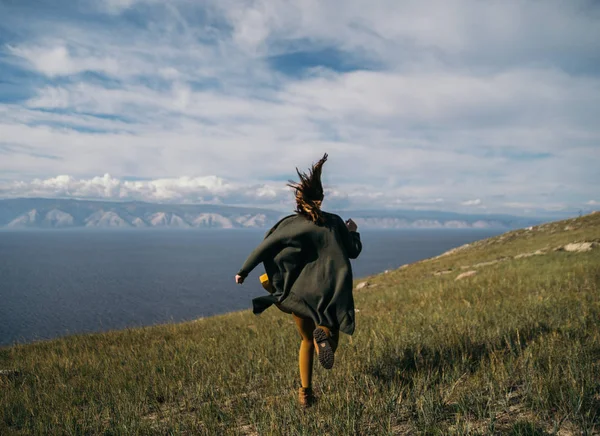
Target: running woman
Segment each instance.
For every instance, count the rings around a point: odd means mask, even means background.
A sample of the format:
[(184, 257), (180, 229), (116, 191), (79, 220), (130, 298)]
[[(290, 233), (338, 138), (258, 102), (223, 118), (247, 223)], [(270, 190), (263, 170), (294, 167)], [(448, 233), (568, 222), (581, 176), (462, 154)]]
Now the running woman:
[(296, 168), (300, 181), (287, 183), (295, 192), (296, 212), (282, 219), (269, 230), (264, 239), (249, 256), (235, 277), (236, 283), (242, 284), (248, 275), (258, 264), (263, 263), (266, 273), (261, 280), (271, 294), (253, 299), (253, 313), (259, 314), (274, 304), (282, 311), (292, 315), (302, 339), (299, 354), (299, 364), (301, 384), (299, 391), (299, 404), (304, 407), (312, 405), (315, 399), (312, 389), (312, 373), (314, 350), (320, 363), (326, 369), (332, 369), (339, 338), (339, 331), (352, 336), (355, 329), (355, 317), (353, 294), (353, 279), (350, 259), (356, 259), (363, 250), (356, 224), (350, 219), (345, 222), (337, 215), (321, 210), (324, 195), (321, 179), (322, 167), (329, 155), (324, 154), (323, 158), (313, 165), (308, 174), (302, 173)]

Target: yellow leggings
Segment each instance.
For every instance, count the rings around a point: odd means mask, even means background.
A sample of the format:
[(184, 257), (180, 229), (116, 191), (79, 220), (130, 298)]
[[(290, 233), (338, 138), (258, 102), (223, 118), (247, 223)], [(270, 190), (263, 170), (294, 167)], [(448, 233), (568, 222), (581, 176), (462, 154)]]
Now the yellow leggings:
[[(313, 332), (316, 327), (314, 321), (309, 318), (304, 318), (300, 317), (295, 314), (292, 314), (296, 323), (297, 328), (300, 334), (302, 339), (299, 352), (299, 367), (302, 387), (311, 387), (312, 381), (312, 372), (314, 352)], [(334, 350), (337, 348), (339, 335), (336, 334), (332, 336), (330, 331), (327, 327), (321, 326), (319, 327), (327, 333), (328, 336), (332, 338), (331, 344)]]

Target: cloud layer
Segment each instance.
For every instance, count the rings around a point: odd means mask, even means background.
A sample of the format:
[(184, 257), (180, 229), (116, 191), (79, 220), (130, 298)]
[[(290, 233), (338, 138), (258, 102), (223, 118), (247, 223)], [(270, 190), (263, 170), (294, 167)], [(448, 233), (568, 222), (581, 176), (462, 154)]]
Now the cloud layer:
[(133, 0), (77, 1), (68, 5), (57, 0), (35, 9), (25, 1), (0, 4), (0, 15), (11, 18), (0, 23), (0, 69), (6, 72), (0, 84), (0, 196), (58, 196), (287, 206), (290, 197), (284, 181), (295, 177), (295, 167), (306, 168), (325, 152), (330, 154), (324, 176), (333, 206), (358, 208), (417, 208), (532, 214), (595, 207), (599, 199), (600, 127), (596, 119), (600, 109), (600, 5), (589, 1), (496, 1), (376, 2), (367, 9), (361, 1), (328, 2), (300, 1), (205, 2)]

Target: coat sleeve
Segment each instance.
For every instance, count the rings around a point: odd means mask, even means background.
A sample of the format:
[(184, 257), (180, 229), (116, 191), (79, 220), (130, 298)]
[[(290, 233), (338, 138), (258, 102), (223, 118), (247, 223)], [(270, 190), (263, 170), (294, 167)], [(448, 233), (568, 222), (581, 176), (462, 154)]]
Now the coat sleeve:
[(250, 254), (237, 274), (243, 277), (247, 277), (252, 270), (270, 256), (273, 257), (286, 243), (289, 239), (289, 234), (282, 227), (286, 226), (280, 226), (275, 227), (269, 231), (264, 239)]
[(362, 250), (362, 244), (360, 238), (360, 234), (357, 232), (350, 232), (341, 217), (338, 222), (338, 227), (340, 228), (340, 232), (342, 236), (342, 240), (349, 258), (352, 259), (356, 259), (360, 254)]

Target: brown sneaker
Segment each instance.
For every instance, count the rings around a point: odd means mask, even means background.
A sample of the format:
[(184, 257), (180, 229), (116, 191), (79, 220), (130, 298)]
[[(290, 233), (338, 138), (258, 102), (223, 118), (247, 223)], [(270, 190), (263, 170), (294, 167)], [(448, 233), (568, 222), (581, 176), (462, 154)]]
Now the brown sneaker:
[(299, 390), (299, 403), (301, 407), (306, 408), (307, 408), (313, 405), (316, 401), (316, 399), (313, 394), (312, 388), (308, 387), (308, 388), (301, 387)]
[(330, 340), (330, 334), (321, 327), (317, 327), (313, 333), (313, 339), (319, 362), (326, 369), (331, 369), (334, 364), (334, 349)]

